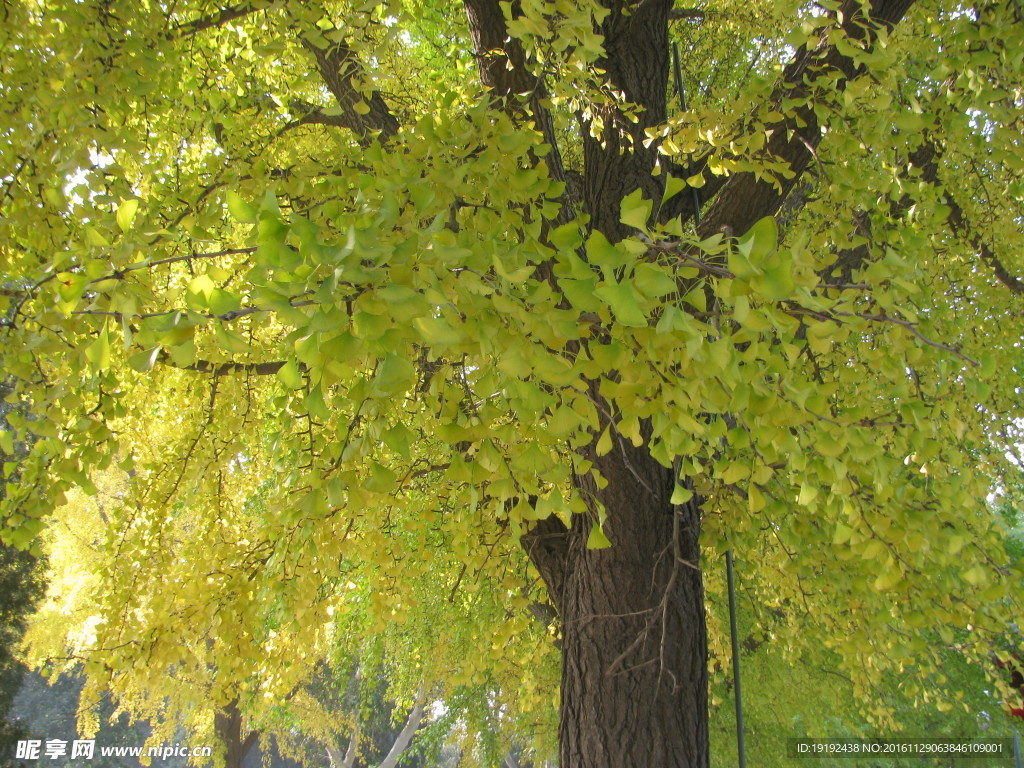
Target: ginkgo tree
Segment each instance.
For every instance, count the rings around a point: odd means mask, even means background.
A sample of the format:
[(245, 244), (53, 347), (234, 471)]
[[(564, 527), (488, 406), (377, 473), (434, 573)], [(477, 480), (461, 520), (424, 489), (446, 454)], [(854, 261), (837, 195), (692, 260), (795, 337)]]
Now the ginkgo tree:
[[(429, 738), (436, 752), (456, 718), (470, 719), (462, 740), (472, 747), (487, 727), (496, 752), (525, 730), (516, 723), (528, 717), (545, 719), (556, 686), (545, 632), (521, 612), (510, 612), (503, 598), (521, 601), (481, 575), (472, 578), (472, 589), (460, 590), (462, 575), (440, 530), (396, 524), (388, 558), (352, 556), (320, 542), (320, 556), (331, 560), (326, 570), (321, 559), (306, 564), (321, 574), (312, 617), (306, 599), (294, 604), (291, 569), (269, 576), (276, 559), (273, 544), (282, 534), (265, 508), (264, 488), (256, 488), (242, 505), (220, 496), (214, 523), (184, 507), (154, 529), (139, 522), (138, 508), (122, 504), (130, 492), (130, 479), (117, 469), (96, 474), (91, 495), (73, 490), (42, 538), (49, 561), (49, 595), (33, 619), (26, 641), (26, 660), (50, 677), (85, 670), (87, 676), (79, 704), (79, 725), (86, 736), (104, 740), (100, 704), (108, 692), (116, 698), (118, 709), (153, 725), (147, 746), (174, 743), (182, 728), (195, 743), (214, 745), (227, 768), (238, 768), (259, 740), (265, 750), (272, 738), (286, 754), (309, 760), (313, 742), (340, 768), (368, 761), (373, 749), (364, 717), (388, 699), (396, 716), (407, 715), (381, 755), (384, 766), (394, 766), (436, 702), (448, 716), (431, 725)], [(142, 668), (111, 668), (111, 646), (126, 643), (146, 649), (146, 659), (161, 659)], [(401, 568), (404, 584), (397, 584), (392, 559), (399, 559), (414, 551), (421, 565)], [(493, 654), (466, 656), (464, 648), (483, 642), (493, 646)], [(352, 524), (345, 533), (350, 545), (364, 538), (360, 525)], [(541, 748), (550, 748), (550, 727), (540, 729)], [(488, 710), (503, 710), (501, 723), (487, 717)], [(373, 684), (345, 686), (354, 675)], [(161, 443), (167, 436), (158, 432), (149, 437)], [(119, 572), (130, 581), (130, 589), (115, 575)]]
[[(68, 492), (114, 464), (130, 477), (115, 541), (130, 530), (131, 549), (115, 555), (105, 588), (134, 609), (106, 620), (102, 669), (112, 676), (184, 663), (176, 627), (145, 611), (132, 574), (140, 562), (177, 547), (235, 600), (228, 629), (200, 586), (183, 596), (214, 641), (217, 695), (231, 702), (261, 667), (259, 696), (283, 696), (306, 630), (327, 625), (327, 594), (344, 558), (376, 563), (395, 589), (381, 600), (380, 621), (398, 620), (427, 574), (426, 551), (396, 545), (437, 532), (458, 566), (435, 586), (445, 595), (488, 582), (513, 615), (542, 597), (557, 611), (561, 659), (560, 766), (707, 766), (708, 655), (724, 643), (705, 606), (721, 594), (720, 553), (734, 550), (745, 589), (787, 621), (793, 647), (829, 647), (866, 701), (887, 669), (935, 665), (941, 644), (984, 658), (1019, 608), (1021, 566), (1007, 555), (984, 500), (1005, 465), (999, 436), (1020, 419), (1022, 170), (1024, 18), (1016, 0), (852, 0), (732, 2), (677, 9), (670, 0), (470, 0), (447, 2), (82, 3), (67, 1), (4, 4), (0, 270), (5, 306), (3, 360), (29, 413), (3, 437), (37, 436), (5, 500), (7, 539), (27, 546)], [(203, 543), (259, 483), (267, 510), (221, 568)], [(482, 664), (503, 658), (490, 618), (455, 632)], [(292, 633), (287, 647), (268, 635), (259, 590), (273, 594)], [(946, 692), (907, 683), (905, 694), (948, 706)], [(182, 514), (197, 521), (193, 543), (170, 535)], [(682, 83), (669, 82), (671, 42), (680, 43)], [(543, 585), (543, 597), (517, 564), (525, 554)]]

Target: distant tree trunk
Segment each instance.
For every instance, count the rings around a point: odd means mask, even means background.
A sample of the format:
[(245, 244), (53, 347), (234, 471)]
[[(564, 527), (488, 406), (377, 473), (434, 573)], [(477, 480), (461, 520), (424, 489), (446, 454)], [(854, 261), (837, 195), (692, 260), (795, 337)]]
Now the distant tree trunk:
[[(330, 762), (331, 768), (351, 768), (352, 762), (347, 760), (347, 756), (342, 754), (334, 745), (327, 744), (326, 749)], [(354, 754), (355, 738), (350, 743), (349, 752)]]
[(415, 704), (409, 714), (402, 730), (398, 735), (389, 752), (377, 768), (395, 768), (400, 757), (408, 748), (416, 731), (423, 719), (426, 699), (426, 685), (421, 683)]
[[(402, 729), (396, 737), (389, 751), (377, 768), (396, 768), (398, 760), (409, 747), (414, 736), (424, 717), (427, 691), (425, 684), (421, 684), (413, 707), (410, 712)], [(361, 728), (357, 719), (345, 756), (333, 745), (327, 745), (327, 751), (333, 768), (352, 768), (358, 756), (358, 745)]]
[(255, 731), (250, 731), (243, 739), (242, 732), (242, 716), (236, 699), (215, 713), (214, 728), (217, 739), (224, 748), (224, 768), (241, 768), (243, 760), (256, 742), (259, 734)]

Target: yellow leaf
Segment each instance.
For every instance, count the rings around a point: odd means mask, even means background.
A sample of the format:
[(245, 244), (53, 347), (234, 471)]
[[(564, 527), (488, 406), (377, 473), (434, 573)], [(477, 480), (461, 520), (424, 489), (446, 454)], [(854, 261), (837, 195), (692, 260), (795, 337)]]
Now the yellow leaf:
[(721, 478), (724, 483), (729, 484), (733, 484), (747, 477), (750, 473), (749, 467), (745, 464), (738, 462), (734, 462), (722, 473)]
[(807, 506), (813, 503), (819, 494), (819, 490), (817, 486), (807, 482), (802, 484), (797, 500), (797, 503), (802, 506)]
[(982, 565), (978, 564), (969, 569), (961, 572), (961, 577), (969, 584), (973, 586), (983, 586), (989, 582), (989, 576), (987, 571)]
[(670, 501), (671, 504), (676, 505), (684, 504), (691, 500), (694, 495), (692, 491), (677, 484), (674, 488)]

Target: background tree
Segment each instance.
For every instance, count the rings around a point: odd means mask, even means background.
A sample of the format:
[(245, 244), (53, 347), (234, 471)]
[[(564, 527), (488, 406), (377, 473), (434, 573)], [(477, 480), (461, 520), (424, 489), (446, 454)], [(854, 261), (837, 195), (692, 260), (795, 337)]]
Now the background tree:
[[(770, 636), (772, 621), (754, 622), (750, 607), (741, 602), (741, 620), (745, 738), (748, 765), (793, 766), (791, 740), (799, 738), (871, 739), (883, 735), (887, 738), (973, 739), (984, 738), (1011, 739), (1020, 722), (1008, 716), (991, 668), (971, 663), (954, 650), (942, 649), (939, 668), (922, 680), (919, 670), (890, 670), (884, 674), (875, 691), (875, 701), (882, 706), (867, 713), (856, 695), (854, 682), (840, 670), (839, 658), (827, 651), (795, 658), (786, 652), (786, 642)], [(712, 766), (727, 766), (736, 763), (736, 733), (731, 675), (724, 669), (712, 675), (710, 729)], [(818, 758), (822, 766), (859, 768), (963, 765), (963, 757), (951, 755), (929, 758), (902, 756), (877, 757), (858, 759), (848, 755), (836, 758)], [(1006, 754), (976, 760), (978, 765), (1000, 766), (1007, 762)], [(905, 691), (907, 678), (920, 683), (920, 693), (909, 697)], [(935, 635), (930, 641), (939, 648), (943, 641)]]
[[(267, 552), (273, 541), (255, 523), (266, 516), (264, 488), (258, 486), (243, 505), (220, 499), (218, 527), (202, 534), (203, 548), (188, 546), (203, 522), (184, 509), (160, 527), (165, 552), (151, 550), (152, 530), (132, 527), (138, 511), (124, 506), (132, 479), (118, 470), (97, 474), (94, 494), (73, 491), (42, 538), (50, 562), (48, 595), (31, 622), (27, 642), (29, 663), (49, 674), (77, 676), (83, 663), (90, 672), (81, 697), (79, 719), (85, 736), (109, 737), (110, 716), (128, 713), (153, 725), (135, 741), (156, 745), (178, 741), (183, 728), (195, 743), (221, 745), (227, 765), (250, 765), (259, 745), (267, 752), (277, 745), (284, 754), (304, 763), (328, 759), (351, 766), (435, 758), (459, 722), (460, 742), (494, 760), (522, 730), (507, 709), (518, 696), (520, 715), (548, 705), (555, 686), (541, 628), (532, 631), (525, 617), (509, 617), (506, 605), (493, 599), (500, 588), (479, 578), (464, 592), (444, 542), (410, 542), (404, 526), (392, 546), (433, 562), (423, 580), (411, 582), (399, 599), (424, 606), (418, 611), (389, 598), (394, 578), (375, 561), (339, 557), (336, 578), (319, 586), (325, 611), (304, 624), (276, 589), (261, 592), (248, 618), (239, 612), (238, 582), (220, 583), (225, 572), (245, 570), (237, 552)], [(176, 662), (143, 675), (110, 667), (112, 635), (124, 639), (124, 616), (130, 616), (134, 638), (146, 638), (155, 653), (165, 654), (170, 641)], [(220, 630), (243, 622), (265, 648), (279, 648), (270, 662), (251, 654), (248, 677), (223, 676), (223, 658), (247, 657), (240, 647), (253, 640)], [(491, 631), (504, 664), (466, 657), (464, 631)], [(123, 558), (132, 553), (131, 590), (109, 589), (109, 575)], [(542, 669), (510, 674), (510, 667), (539, 661)], [(438, 593), (438, 578), (451, 578), (449, 591)], [(547, 697), (529, 692), (539, 678)], [(444, 716), (436, 717), (432, 703), (444, 701)], [(272, 684), (280, 694), (270, 697), (262, 695)], [(174, 626), (176, 639), (165, 637)]]
[[(26, 669), (17, 656), (27, 619), (31, 615), (45, 588), (44, 579), (45, 565), (35, 554), (0, 542), (0, 754), (13, 754), (17, 740), (28, 738), (31, 732), (22, 724), (13, 721), (8, 717)], [(0, 447), (0, 461), (14, 463), (21, 446), (15, 445), (12, 440)], [(11, 404), (0, 400), (0, 430), (7, 427), (6, 414), (12, 410)], [(9, 383), (3, 381), (0, 385), (0, 396), (4, 397), (12, 391)], [(0, 486), (0, 498), (5, 492), (5, 488)]]
[[(66, 2), (3, 6), (5, 50), (2, 261), (8, 307), (3, 360), (39, 421), (11, 425), (39, 435), (7, 500), (9, 539), (27, 543), (68, 490), (117, 461), (132, 478), (115, 531), (133, 545), (112, 553), (104, 590), (124, 614), (178, 615), (170, 582), (136, 575), (136, 565), (160, 559), (217, 586), (190, 608), (203, 637), (213, 637), (214, 699), (227, 703), (246, 685), (255, 699), (285, 697), (304, 664), (302, 640), (328, 626), (343, 554), (375, 565), (389, 586), (376, 617), (397, 621), (434, 576), (435, 607), (449, 585), (494, 584), (490, 605), (507, 605), (512, 624), (465, 616), (444, 638), (485, 649), (478, 663), (526, 669), (501, 636), (540, 597), (558, 611), (561, 659), (561, 766), (708, 765), (706, 594), (717, 595), (717, 556), (730, 547), (748, 564), (744, 587), (785, 616), (792, 645), (833, 650), (859, 697), (869, 698), (888, 668), (939, 666), (943, 644), (983, 659), (1019, 607), (1019, 565), (1008, 558), (984, 499), (1005, 466), (999, 430), (1021, 417), (1019, 394), (1003, 383), (1020, 366), (1021, 74), (1024, 27), (1017, 4), (895, 1), (757, 4), (700, 27), (665, 0), (438, 4), (385, 3), (159, 3), (129, 8)], [(153, 682), (194, 654), (171, 621), (100, 625), (105, 677), (146, 667)], [(222, 562), (170, 558), (185, 519), (199, 538), (234, 528), (249, 486), (266, 481), (266, 503)], [(702, 84), (692, 113), (669, 104), (669, 42), (690, 43), (688, 69)], [(438, 578), (417, 555), (434, 540), (451, 553)], [(544, 585), (541, 596), (524, 569), (524, 552)], [(230, 595), (230, 634), (215, 623)], [(279, 612), (274, 638), (262, 605)], [(710, 647), (723, 644), (714, 619)]]

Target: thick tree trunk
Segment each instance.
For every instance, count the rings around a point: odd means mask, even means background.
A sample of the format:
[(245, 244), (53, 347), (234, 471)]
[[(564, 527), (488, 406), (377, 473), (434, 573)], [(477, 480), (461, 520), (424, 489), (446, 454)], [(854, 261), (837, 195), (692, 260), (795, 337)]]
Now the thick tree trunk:
[(242, 724), (242, 716), (236, 699), (214, 714), (214, 728), (217, 739), (224, 746), (224, 768), (241, 768), (243, 760), (254, 745), (258, 737), (257, 732), (252, 731), (243, 737)]
[(609, 516), (604, 528), (614, 544), (610, 549), (589, 550), (585, 547), (591, 521), (579, 517), (569, 532), (556, 521), (546, 520), (523, 541), (545, 578), (561, 615), (563, 661), (560, 724), (560, 768), (620, 768), (624, 766), (657, 766), (661, 768), (707, 768), (708, 758), (706, 639), (702, 577), (699, 568), (699, 506), (695, 501), (679, 506), (671, 505), (672, 473), (626, 442), (599, 461), (609, 486), (597, 492)]
[[(634, 470), (653, 469), (642, 482), (621, 464), (604, 469), (619, 472), (602, 494), (609, 515), (606, 530), (614, 546), (603, 551), (576, 547), (562, 597), (563, 645), (561, 764), (567, 768), (607, 768), (629, 765), (699, 768), (708, 766), (706, 642), (702, 577), (699, 568), (699, 508), (695, 503), (674, 508), (669, 502), (672, 486), (670, 475), (638, 452), (630, 463)], [(583, 519), (575, 527), (586, 527)]]

